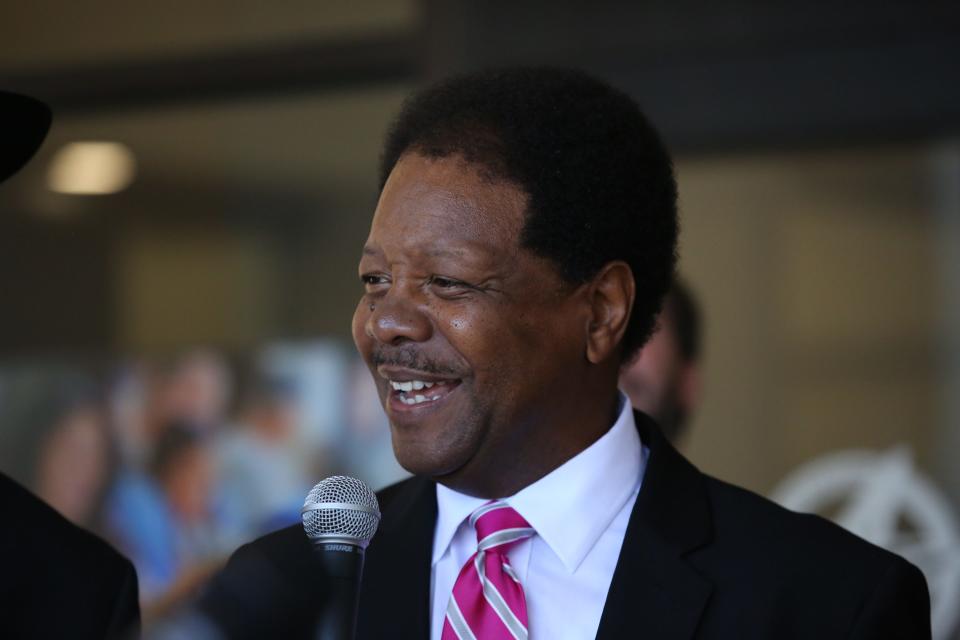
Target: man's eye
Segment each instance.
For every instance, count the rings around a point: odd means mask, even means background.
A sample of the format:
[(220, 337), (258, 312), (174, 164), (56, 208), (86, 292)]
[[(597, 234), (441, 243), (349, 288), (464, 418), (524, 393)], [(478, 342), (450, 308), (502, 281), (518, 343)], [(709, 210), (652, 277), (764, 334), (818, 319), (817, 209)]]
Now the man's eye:
[(437, 286), (441, 288), (452, 288), (465, 285), (462, 282), (448, 278), (436, 276), (430, 278), (430, 283)]
[(388, 282), (385, 276), (377, 274), (365, 274), (361, 276), (362, 283), (366, 286), (374, 286), (384, 284)]
[(463, 281), (443, 276), (432, 276), (429, 280), (429, 284), (436, 289), (442, 290), (451, 293), (451, 294), (465, 292), (475, 289), (475, 287)]

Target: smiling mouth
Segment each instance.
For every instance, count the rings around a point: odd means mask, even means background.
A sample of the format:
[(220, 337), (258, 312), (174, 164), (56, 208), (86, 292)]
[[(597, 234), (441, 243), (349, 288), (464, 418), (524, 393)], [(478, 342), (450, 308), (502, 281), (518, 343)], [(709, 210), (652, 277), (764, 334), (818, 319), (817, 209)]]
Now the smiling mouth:
[(425, 380), (391, 380), (389, 382), (390, 398), (404, 407), (430, 406), (442, 400), (460, 384), (460, 380), (429, 381)]

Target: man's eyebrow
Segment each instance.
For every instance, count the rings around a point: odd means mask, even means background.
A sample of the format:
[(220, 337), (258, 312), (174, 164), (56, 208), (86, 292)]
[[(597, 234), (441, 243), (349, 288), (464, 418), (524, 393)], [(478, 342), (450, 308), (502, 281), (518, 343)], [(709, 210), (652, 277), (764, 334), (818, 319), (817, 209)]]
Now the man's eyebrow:
[(369, 256), (377, 256), (381, 253), (379, 249), (369, 245), (365, 245), (362, 251), (362, 255)]

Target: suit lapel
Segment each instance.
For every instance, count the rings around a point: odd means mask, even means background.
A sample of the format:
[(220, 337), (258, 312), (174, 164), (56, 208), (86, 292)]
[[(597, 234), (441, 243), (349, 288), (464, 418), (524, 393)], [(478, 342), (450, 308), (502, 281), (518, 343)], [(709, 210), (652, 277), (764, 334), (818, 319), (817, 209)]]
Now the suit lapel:
[(647, 416), (637, 413), (635, 417), (642, 441), (651, 450), (640, 493), (632, 512), (621, 552), (598, 629), (598, 640), (643, 637), (681, 640), (692, 637), (712, 591), (712, 585), (686, 562), (685, 555), (708, 542), (713, 534), (706, 489), (700, 472), (675, 451)]
[(392, 637), (417, 638), (429, 638), (431, 566), (433, 535), (437, 514), (435, 487), (432, 482), (423, 478), (413, 478), (399, 485), (396, 493), (384, 509), (380, 528), (367, 551), (359, 605), (357, 640), (369, 640)]

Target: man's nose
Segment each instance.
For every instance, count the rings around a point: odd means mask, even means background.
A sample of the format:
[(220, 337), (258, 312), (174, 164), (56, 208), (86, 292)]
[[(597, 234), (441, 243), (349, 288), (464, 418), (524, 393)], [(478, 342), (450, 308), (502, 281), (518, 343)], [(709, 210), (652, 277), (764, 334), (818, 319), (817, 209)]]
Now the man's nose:
[(423, 342), (429, 339), (432, 334), (432, 325), (419, 300), (409, 292), (395, 286), (383, 296), (374, 302), (366, 323), (366, 333), (380, 343), (397, 345), (407, 341), (416, 342)]

